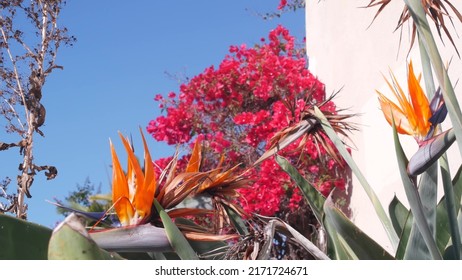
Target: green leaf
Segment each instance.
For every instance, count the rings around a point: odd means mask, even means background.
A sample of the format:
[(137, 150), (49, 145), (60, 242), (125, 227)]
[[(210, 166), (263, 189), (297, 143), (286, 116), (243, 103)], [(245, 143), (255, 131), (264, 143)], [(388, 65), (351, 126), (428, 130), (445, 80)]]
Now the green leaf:
[(48, 248), (48, 259), (57, 260), (109, 260), (122, 259), (117, 253), (110, 253), (98, 247), (95, 241), (91, 239), (90, 235), (88, 234), (78, 216), (74, 214), (70, 214), (61, 224), (56, 227), (51, 236)]
[[(437, 210), (437, 216), (436, 239), (438, 247), (441, 251), (445, 250), (445, 249), (449, 242), (451, 235), (450, 219), (448, 214), (446, 194), (438, 203)], [(462, 166), (460, 166), (458, 171), (450, 184), (444, 182), (444, 184), (449, 185), (453, 188), (454, 202), (455, 200), (453, 212), (458, 213), (461, 209), (462, 183)], [(457, 220), (456, 223), (456, 231), (460, 231), (457, 227)], [(444, 191), (448, 194), (449, 192)]]
[(51, 229), (4, 214), (0, 214), (0, 259), (7, 260), (40, 260), (47, 259), (48, 244), (51, 234)]
[(407, 220), (409, 215), (409, 211), (399, 200), (395, 195), (394, 197), (389, 205), (389, 212), (392, 223), (395, 230), (399, 237), (402, 234), (405, 227), (406, 221)]
[(165, 211), (159, 203), (154, 199), (154, 203), (157, 210), (161, 219), (167, 234), (168, 239), (172, 247), (181, 259), (186, 260), (197, 260), (198, 258), (195, 252), (187, 240)]
[(173, 250), (167, 237), (167, 234), (164, 228), (156, 227), (150, 224), (143, 225), (128, 227), (115, 228), (99, 231), (90, 232), (90, 235), (95, 242), (102, 248), (109, 251), (124, 252), (167, 252)]
[(399, 240), (397, 235), (394, 230), (393, 226), (377, 196), (356, 164), (350, 154), (345, 147), (344, 143), (341, 140), (337, 135), (327, 119), (319, 109), (320, 108), (314, 107), (315, 115), (318, 119), (324, 130), (337, 149), (349, 166), (354, 174), (358, 179), (369, 198), (383, 226), (394, 249), (398, 247)]
[(223, 208), (224, 208), (233, 226), (241, 236), (244, 236), (249, 234), (249, 233), (246, 226), (244, 221), (240, 215), (230, 207), (224, 204), (223, 203)]
[[(440, 253), (433, 238), (433, 235), (427, 223), (422, 204), (418, 194), (417, 187), (415, 183), (415, 179), (411, 180), (407, 172), (408, 161), (405, 155), (398, 137), (395, 125), (393, 121), (393, 136), (398, 163), (401, 176), (406, 195), (410, 205), (414, 218), (413, 222), (417, 224), (419, 230), (428, 248), (433, 259), (440, 259), (442, 258)], [(406, 248), (409, 248), (410, 244), (414, 244), (409, 241)]]
[(349, 255), (349, 259), (372, 260), (390, 260), (394, 258), (376, 242), (367, 235), (355, 225), (340, 211), (334, 207), (327, 201), (324, 206), (325, 218), (325, 222), (328, 234), (333, 236), (331, 240), (335, 242), (335, 247), (337, 251), (340, 247), (342, 251)]
[(285, 158), (278, 155), (276, 155), (276, 161), (279, 165), (296, 183), (302, 192), (306, 200), (310, 206), (314, 214), (318, 221), (322, 224), (324, 212), (323, 210), (323, 206), (325, 202), (325, 199), (319, 191), (302, 176), (300, 174), (297, 169), (290, 164)]
[[(435, 235), (436, 214), (437, 196), (438, 165), (435, 163), (428, 168), (427, 171), (422, 174), (418, 189), (419, 196), (423, 206), (425, 205), (422, 210), (426, 219), (426, 224), (427, 224), (433, 239)], [(426, 244), (420, 232), (416, 221), (414, 221), (411, 228), (410, 237), (408, 241), (407, 248), (404, 258), (407, 259), (430, 259), (430, 254)]]
[(400, 242), (395, 254), (395, 259), (399, 260), (403, 260), (405, 256), (406, 252), (407, 245), (410, 237), (412, 225), (413, 225), (413, 218), (412, 213), (411, 211), (406, 209), (407, 213), (407, 216), (404, 224), (402, 233), (400, 235)]

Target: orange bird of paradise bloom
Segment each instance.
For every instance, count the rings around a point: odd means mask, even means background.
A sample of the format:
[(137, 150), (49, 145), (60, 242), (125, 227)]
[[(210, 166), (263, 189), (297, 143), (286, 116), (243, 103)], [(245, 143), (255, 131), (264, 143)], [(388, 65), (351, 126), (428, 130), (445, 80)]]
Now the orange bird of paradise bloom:
[(432, 114), (429, 101), (426, 96), (419, 82), (420, 76), (417, 78), (414, 73), (412, 61), (408, 64), (408, 84), (409, 98), (406, 98), (403, 90), (397, 81), (396, 77), (391, 73), (392, 79), (391, 83), (385, 78), (387, 84), (394, 94), (399, 103), (396, 104), (386, 97), (381, 92), (376, 91), (379, 97), (379, 100), (382, 111), (388, 123), (392, 126), (393, 118), (397, 129), (397, 133), (411, 135), (420, 143), (427, 138), (429, 132), (432, 125), (430, 121)]
[(128, 162), (127, 173), (125, 174), (119, 161), (112, 142), (110, 142), (113, 168), (112, 185), (112, 197), (116, 213), (122, 226), (128, 226), (141, 224), (147, 222), (150, 217), (152, 205), (156, 188), (156, 181), (153, 163), (150, 155), (144, 135), (140, 129), (141, 134), (144, 146), (144, 173), (128, 141), (119, 133), (128, 155)]

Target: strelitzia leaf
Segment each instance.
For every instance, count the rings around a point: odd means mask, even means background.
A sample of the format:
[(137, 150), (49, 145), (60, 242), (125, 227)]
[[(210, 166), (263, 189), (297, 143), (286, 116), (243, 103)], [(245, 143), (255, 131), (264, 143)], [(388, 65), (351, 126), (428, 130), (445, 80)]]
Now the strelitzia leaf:
[(393, 136), (395, 145), (395, 149), (398, 161), (399, 168), (402, 180), (406, 195), (410, 204), (411, 210), (414, 216), (415, 222), (417, 225), (428, 248), (433, 259), (442, 259), (441, 255), (437, 247), (432, 234), (427, 223), (425, 215), (423, 210), (423, 206), (418, 193), (417, 188), (414, 181), (412, 181), (407, 172), (406, 167), (409, 164), (403, 150), (400, 142), (398, 136), (395, 124), (393, 123)]
[(318, 221), (322, 224), (324, 212), (323, 210), (323, 206), (325, 202), (325, 199), (319, 191), (302, 176), (300, 174), (297, 169), (296, 169), (284, 158), (278, 155), (276, 157), (276, 161), (279, 165), (295, 182), (297, 184), (309, 205)]
[(346, 216), (333, 206), (329, 201), (324, 204), (325, 219), (324, 222), (327, 228), (327, 233), (330, 235), (337, 235), (337, 237), (330, 240), (336, 241), (336, 249), (343, 246), (343, 250), (353, 253), (353, 259), (368, 260), (390, 260), (394, 258), (391, 255), (377, 243), (352, 223)]
[(389, 205), (389, 212), (391, 220), (396, 232), (399, 236), (401, 236), (405, 227), (406, 221), (407, 220), (409, 215), (409, 211), (399, 200), (395, 195), (394, 197)]
[(422, 173), (426, 170), (444, 154), (454, 142), (456, 139), (455, 134), (452, 128), (426, 141), (422, 142), (417, 152), (413, 155), (408, 164), (407, 171), (410, 176), (416, 176)]
[[(428, 168), (422, 175), (420, 179), (418, 190), (419, 195), (422, 205), (426, 205), (422, 208), (426, 221), (433, 239), (435, 235), (436, 213), (437, 197), (438, 165), (435, 163)], [(407, 259), (430, 259), (431, 256), (427, 247), (425, 240), (420, 233), (419, 226), (415, 220), (412, 226), (406, 252), (404, 258)]]
[(165, 229), (153, 226), (149, 224), (143, 225), (131, 226), (99, 231), (90, 232), (90, 235), (100, 247), (109, 251), (126, 252), (169, 252), (173, 251), (166, 234)]
[(167, 232), (167, 237), (172, 247), (181, 259), (186, 260), (197, 260), (198, 258), (195, 252), (185, 237), (171, 219), (159, 203), (154, 199), (154, 204), (165, 228), (166, 234)]
[[(438, 203), (437, 210), (437, 218), (436, 237), (437, 245), (441, 251), (445, 250), (446, 246), (447, 246), (452, 235), (451, 231), (450, 222), (450, 216), (448, 213), (448, 206), (446, 198), (446, 194)], [(453, 179), (450, 187), (453, 187), (454, 199), (453, 197), (454, 203), (453, 207), (456, 209), (452, 210), (456, 213), (459, 213), (461, 208), (462, 184), (462, 165), (456, 174)], [(454, 230), (458, 231), (457, 224), (457, 219), (456, 221), (456, 229)], [(460, 246), (455, 246), (458, 248)], [(454, 216), (453, 219), (456, 219)]]
[(398, 245), (399, 241), (398, 237), (394, 230), (393, 226), (384, 209), (379, 200), (377, 195), (371, 187), (362, 173), (347, 150), (344, 144), (341, 140), (337, 135), (332, 127), (324, 115), (319, 109), (320, 108), (314, 107), (315, 115), (318, 119), (324, 130), (333, 143), (358, 179), (373, 205), (376, 212), (385, 230), (394, 249), (396, 249)]
[[(410, 236), (413, 220), (412, 212), (409, 210), (395, 197), (390, 205), (390, 215), (395, 216), (399, 223), (402, 230), (400, 234), (399, 233), (400, 238), (400, 242), (395, 254), (395, 259), (399, 260), (403, 260), (406, 253), (406, 249)], [(396, 206), (391, 206), (394, 204)], [(392, 221), (394, 219), (392, 216)]]

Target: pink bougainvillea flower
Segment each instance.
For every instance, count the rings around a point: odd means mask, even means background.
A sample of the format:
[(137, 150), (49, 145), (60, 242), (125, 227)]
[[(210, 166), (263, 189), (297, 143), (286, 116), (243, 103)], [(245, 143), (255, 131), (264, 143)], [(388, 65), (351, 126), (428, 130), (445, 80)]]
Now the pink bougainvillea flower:
[(398, 133), (410, 135), (414, 137), (419, 143), (426, 138), (431, 127), (430, 119), (432, 116), (432, 111), (430, 107), (430, 104), (419, 82), (420, 79), (416, 78), (411, 61), (408, 68), (408, 82), (409, 98), (406, 98), (403, 90), (397, 81), (395, 76), (391, 73), (392, 79), (392, 83), (385, 79), (389, 87), (392, 91), (398, 101), (398, 105), (394, 103), (377, 90), (381, 108), (384, 115), (389, 124), (392, 125), (392, 120), (394, 120)]
[(144, 173), (127, 139), (119, 133), (128, 155), (128, 163), (127, 174), (125, 174), (119, 161), (112, 142), (110, 142), (113, 168), (112, 185), (112, 197), (116, 213), (122, 226), (135, 225), (141, 224), (147, 221), (151, 214), (151, 209), (156, 188), (156, 180), (151, 157), (143, 133), (141, 132), (144, 148)]

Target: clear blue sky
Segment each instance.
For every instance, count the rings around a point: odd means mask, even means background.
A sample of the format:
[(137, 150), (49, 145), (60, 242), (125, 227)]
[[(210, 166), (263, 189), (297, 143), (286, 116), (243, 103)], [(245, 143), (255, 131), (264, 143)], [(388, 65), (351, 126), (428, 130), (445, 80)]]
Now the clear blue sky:
[[(276, 10), (280, 0), (186, 1), (150, 1), (77, 0), (68, 2), (61, 15), (61, 24), (67, 27), (72, 35), (78, 38), (74, 47), (61, 49), (57, 62), (65, 67), (63, 71), (57, 70), (47, 80), (42, 100), (47, 110), (47, 119), (44, 127), (45, 139), (37, 135), (35, 147), (36, 164), (56, 165), (59, 175), (53, 180), (47, 182), (42, 174), (37, 175), (31, 191), (33, 198), (28, 200), (29, 208), (29, 220), (51, 227), (61, 218), (56, 212), (55, 207), (47, 202), (55, 197), (62, 199), (88, 176), (95, 185), (102, 184), (103, 192), (110, 192), (110, 161), (109, 138), (113, 139), (120, 155), (124, 153), (117, 132), (133, 135), (135, 147), (141, 147), (138, 127), (145, 129), (149, 121), (160, 115), (157, 104), (153, 99), (157, 93), (166, 94), (171, 91), (178, 91), (179, 84), (164, 73), (195, 76), (211, 65), (218, 65), (227, 53), (230, 45), (246, 44), (251, 47), (280, 23), (301, 41), (304, 36), (304, 10), (284, 14), (282, 18), (265, 21), (258, 15)], [(12, 192), (16, 187), (17, 167), (21, 160), (16, 149), (0, 152), (0, 179), (8, 176), (13, 179), (9, 187)], [(162, 143), (157, 143), (147, 134), (151, 153), (154, 158), (164, 157), (172, 154), (173, 149)], [(0, 132), (0, 140), (17, 139), (5, 133), (3, 128)]]

